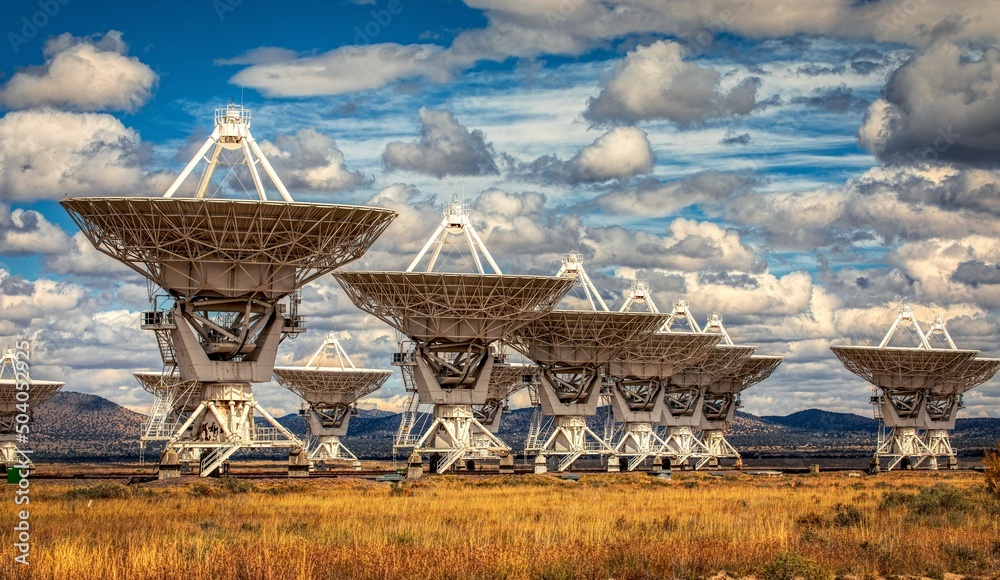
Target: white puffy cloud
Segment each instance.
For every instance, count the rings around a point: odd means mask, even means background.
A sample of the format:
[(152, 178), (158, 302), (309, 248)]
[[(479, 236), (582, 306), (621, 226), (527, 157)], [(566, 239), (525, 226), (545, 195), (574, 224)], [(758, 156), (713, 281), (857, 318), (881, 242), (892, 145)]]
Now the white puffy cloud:
[(754, 175), (747, 173), (727, 173), (711, 170), (668, 181), (646, 180), (633, 187), (613, 189), (589, 201), (581, 203), (579, 209), (586, 210), (593, 208), (619, 215), (655, 217), (665, 217), (673, 215), (677, 210), (698, 204), (712, 203), (733, 198), (739, 195), (750, 195), (753, 188), (759, 181)]
[(655, 159), (647, 133), (635, 127), (617, 127), (600, 136), (590, 144), (584, 147), (571, 159), (563, 160), (554, 155), (544, 155), (530, 162), (522, 162), (507, 154), (503, 156), (509, 178), (522, 181), (549, 184), (565, 184), (598, 183), (616, 179), (625, 179), (653, 171)]
[(136, 58), (127, 56), (127, 48), (119, 31), (111, 30), (100, 38), (77, 38), (67, 33), (49, 40), (44, 49), (46, 60), (42, 66), (16, 72), (0, 89), (0, 105), (10, 109), (20, 109), (43, 106), (51, 106), (85, 111), (112, 110), (135, 111), (149, 99), (158, 77), (151, 69)]
[(142, 158), (140, 138), (137, 132), (124, 126), (119, 120), (109, 114), (64, 112), (47, 109), (34, 109), (11, 112), (0, 118), (0, 199), (17, 200), (57, 199), (65, 195), (114, 195), (123, 194), (142, 195), (151, 186), (141, 165)]
[(684, 126), (696, 124), (712, 119), (747, 115), (755, 109), (758, 80), (752, 77), (745, 78), (728, 91), (721, 87), (722, 74), (714, 68), (700, 66), (683, 60), (685, 48), (676, 42), (658, 41), (648, 46), (641, 46), (628, 53), (624, 59), (616, 64), (614, 76), (603, 86), (599, 95), (589, 101), (583, 117), (596, 123), (632, 123), (646, 120), (665, 119)]
[(690, 272), (704, 270), (723, 272), (734, 270), (742, 272), (756, 272), (764, 269), (765, 264), (753, 249), (742, 242), (738, 233), (733, 230), (727, 230), (715, 223), (678, 218), (669, 223), (666, 236), (639, 231), (632, 231), (620, 226), (588, 227), (583, 244), (590, 249), (593, 256), (592, 261), (604, 264), (640, 268), (659, 268)]
[(110, 284), (115, 284), (125, 279), (129, 279), (136, 283), (144, 283), (144, 279), (135, 271), (118, 261), (98, 251), (82, 232), (75, 232), (58, 253), (54, 253), (46, 258), (45, 263), (46, 268), (58, 274), (65, 275), (72, 275), (85, 278), (91, 286), (106, 286)]
[(871, 104), (863, 124), (857, 132), (860, 144), (881, 158), (912, 163), (945, 160), (994, 166), (1000, 149), (1000, 49), (990, 48), (976, 52), (943, 42), (934, 45), (916, 55), (892, 74), (884, 92), (884, 96)]
[(902, 244), (887, 256), (889, 263), (895, 265), (914, 281), (915, 298), (921, 302), (949, 305), (964, 303), (969, 303), (993, 310), (1000, 309), (1000, 276), (995, 275), (1000, 258), (1000, 238), (985, 236), (970, 236), (957, 240), (939, 239), (935, 238)]
[(624, 178), (646, 173), (652, 170), (655, 159), (646, 132), (634, 127), (619, 127), (607, 132), (585, 148), (572, 160), (578, 169), (580, 177), (584, 180), (601, 181)]
[[(511, 57), (528, 59), (547, 54), (579, 55), (617, 39), (645, 35), (675, 37), (700, 48), (710, 45), (715, 37), (726, 33), (757, 39), (805, 35), (834, 36), (927, 46), (944, 38), (963, 41), (990, 42), (1000, 35), (990, 4), (975, 0), (955, 0), (951, 2), (857, 2), (853, 0), (751, 0), (663, 1), (547, 0), (527, 3), (514, 0), (466, 0), (471, 7), (484, 10), (489, 23), (485, 28), (462, 31), (448, 48), (432, 44), (383, 43), (341, 47), (321, 54), (301, 54), (278, 47), (262, 47), (219, 63), (249, 66), (232, 77), (231, 82), (255, 88), (268, 96), (293, 97), (342, 94), (380, 88), (402, 80), (415, 79), (443, 81), (483, 60), (501, 62)], [(748, 106), (754, 89), (746, 80), (729, 105), (734, 111)], [(369, 40), (354, 38), (357, 43)]]
[(66, 251), (70, 244), (69, 238), (64, 231), (47, 220), (41, 213), (31, 210), (16, 209), (12, 210), (7, 206), (0, 204), (0, 254), (16, 255), (21, 254), (59, 254)]
[(560, 49), (562, 54), (578, 54), (607, 40), (638, 34), (664, 35), (681, 38), (701, 46), (711, 43), (714, 37), (727, 32), (749, 38), (775, 38), (800, 34), (834, 36), (926, 46), (943, 38), (983, 41), (1000, 36), (1000, 26), (991, 17), (991, 5), (975, 0), (957, 0), (946, 3), (924, 2), (856, 2), (852, 0), (742, 0), (710, 0), (694, 3), (683, 0), (645, 0), (634, 2), (595, 0), (549, 0), (527, 3), (510, 0), (467, 0), (467, 4), (487, 11), (491, 26), (483, 31), (468, 31), (465, 44), (491, 47), (497, 51), (510, 47), (510, 54), (529, 54)]
[(346, 167), (344, 155), (338, 148), (334, 139), (311, 128), (305, 128), (296, 133), (279, 135), (273, 142), (267, 140), (261, 141), (260, 147), (274, 167), (276, 172), (286, 187), (293, 191), (311, 191), (334, 192), (349, 190), (370, 182), (370, 179), (360, 172), (351, 171)]
[(498, 173), (492, 146), (480, 130), (470, 131), (456, 120), (449, 110), (431, 110), (423, 107), (419, 110), (420, 126), (420, 139), (416, 142), (404, 142), (396, 141), (388, 143), (382, 155), (382, 162), (387, 171), (405, 170), (432, 175), (439, 178), (450, 175), (485, 175)]

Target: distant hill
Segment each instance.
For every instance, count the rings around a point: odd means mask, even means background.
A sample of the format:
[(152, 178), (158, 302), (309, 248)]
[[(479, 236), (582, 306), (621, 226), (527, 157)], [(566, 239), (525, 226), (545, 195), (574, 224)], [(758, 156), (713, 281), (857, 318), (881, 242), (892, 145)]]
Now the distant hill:
[(101, 459), (123, 459), (138, 458), (138, 438), (147, 416), (129, 410), (99, 396), (74, 392), (61, 391), (35, 410), (30, 442), (36, 456), (43, 459), (73, 459), (78, 460)]
[[(146, 418), (99, 396), (73, 392), (61, 392), (36, 409), (31, 445), (38, 460), (110, 460), (133, 461), (138, 459), (138, 437)], [(782, 416), (757, 416), (737, 411), (728, 440), (747, 454), (813, 453), (824, 450), (856, 455), (870, 454), (878, 424), (873, 418), (847, 413), (834, 413), (814, 408)], [(351, 420), (349, 434), (343, 442), (361, 458), (386, 458), (392, 456), (392, 443), (401, 415), (387, 411), (362, 409)], [(977, 453), (1000, 439), (1000, 418), (960, 418), (951, 438), (962, 453)], [(522, 449), (532, 413), (530, 407), (514, 410), (503, 417), (499, 437), (517, 450)], [(305, 419), (296, 413), (277, 418), (279, 422), (298, 435), (306, 433)], [(597, 415), (588, 419), (588, 424), (598, 434), (602, 434), (607, 408), (600, 408)], [(239, 458), (258, 456), (278, 457), (285, 452), (240, 453)], [(147, 446), (146, 459), (158, 457), (159, 445)]]
[(850, 413), (829, 412), (818, 409), (808, 409), (785, 416), (764, 416), (760, 418), (764, 421), (782, 425), (793, 428), (814, 431), (865, 432), (875, 433), (879, 424), (873, 417), (865, 417)]

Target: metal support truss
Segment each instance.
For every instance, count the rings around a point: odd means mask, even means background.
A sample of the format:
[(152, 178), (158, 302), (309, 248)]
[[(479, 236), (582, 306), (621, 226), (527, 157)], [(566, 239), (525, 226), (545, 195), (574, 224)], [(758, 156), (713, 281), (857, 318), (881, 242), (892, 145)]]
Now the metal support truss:
[[(5, 349), (0, 362), (0, 461), (9, 466), (32, 462), (29, 457), (18, 449), (17, 440), (20, 433), (17, 428), (24, 425), (31, 426), (34, 422), (34, 413), (38, 406), (52, 398), (65, 384), (61, 382), (37, 380), (30, 377), (27, 360), (31, 353), (23, 350)], [(19, 393), (23, 395), (27, 394), (27, 398), (18, 396)]]
[(603, 369), (577, 368), (547, 368), (542, 365), (538, 393), (541, 412), (552, 418), (551, 429), (544, 441), (538, 447), (538, 454), (544, 456), (560, 456), (557, 471), (566, 471), (580, 456), (591, 455), (601, 456), (614, 455), (615, 451), (605, 439), (592, 431), (586, 424), (586, 418), (596, 413), (600, 399), (600, 386)]
[(310, 437), (306, 447), (307, 457), (311, 466), (319, 462), (350, 461), (356, 468), (361, 466), (356, 457), (339, 439), (347, 434), (350, 418), (357, 413), (357, 401), (379, 389), (391, 375), (391, 371), (357, 368), (343, 347), (339, 338), (351, 338), (347, 333), (328, 333), (317, 350), (303, 367), (276, 367), (273, 374), (278, 383), (299, 395), (306, 402), (301, 412), (308, 424)]
[[(1000, 367), (1000, 359), (978, 358), (979, 351), (957, 349), (940, 316), (936, 316), (925, 334), (915, 317), (912, 307), (904, 304), (878, 347), (836, 346), (830, 347), (848, 370), (865, 379), (876, 389), (871, 401), (880, 427), (871, 464), (873, 471), (893, 469), (897, 467), (937, 469), (943, 458), (950, 469), (957, 466), (957, 458), (947, 433), (954, 428), (957, 413), (962, 407), (962, 394), (993, 377)], [(905, 339), (908, 346), (898, 346)]]
[(450, 204), (446, 205), (443, 220), (407, 268), (406, 272), (414, 272), (429, 250), (431, 253), (424, 272), (432, 272), (438, 263), (442, 250), (449, 242), (449, 236), (458, 235), (467, 245), (479, 274), (484, 274), (483, 259), (487, 262), (493, 272), (498, 275), (502, 273), (469, 219), (469, 206), (458, 199), (456, 194)]
[[(195, 193), (195, 198), (204, 198), (216, 169), (225, 150), (241, 151), (242, 156), (233, 166), (240, 163), (247, 168), (259, 199), (263, 201), (267, 198), (257, 167), (261, 166), (283, 199), (287, 202), (293, 201), (291, 196), (254, 139), (249, 129), (252, 117), (249, 111), (241, 106), (231, 103), (224, 109), (217, 109), (215, 113), (215, 129), (168, 189), (164, 196), (168, 198), (173, 196), (199, 163), (204, 160), (206, 164)], [(211, 155), (206, 157), (210, 149)]]

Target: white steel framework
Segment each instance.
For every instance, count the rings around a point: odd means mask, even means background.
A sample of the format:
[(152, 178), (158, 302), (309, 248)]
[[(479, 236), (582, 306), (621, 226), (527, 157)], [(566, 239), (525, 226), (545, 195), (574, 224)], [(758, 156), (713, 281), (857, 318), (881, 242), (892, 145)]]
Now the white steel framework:
[[(509, 455), (510, 449), (476, 417), (476, 409), (489, 404), (490, 385), (496, 358), (490, 346), (511, 331), (545, 313), (569, 291), (573, 281), (554, 277), (503, 275), (471, 226), (465, 205), (453, 202), (446, 210), (443, 221), (406, 272), (341, 272), (334, 275), (356, 306), (388, 323), (408, 339), (400, 342), (402, 349), (395, 357), (394, 364), (401, 367), (406, 385), (417, 392), (402, 418), (396, 441), (397, 448), (412, 444), (415, 453), (431, 453), (431, 470), (441, 474), (461, 459), (496, 459)], [(481, 253), (494, 271), (493, 275), (484, 273), (481, 259), (476, 258), (476, 273), (446, 273), (429, 271), (440, 264), (440, 249), (449, 235), (462, 235), (474, 257)], [(435, 406), (429, 426), (417, 438), (417, 423), (420, 404)], [(425, 273), (416, 271), (421, 259), (433, 248)]]
[[(571, 251), (563, 256), (557, 276), (575, 280), (577, 285), (581, 287), (590, 310), (598, 312), (609, 312), (610, 310), (585, 270), (583, 257), (579, 252)], [(525, 442), (525, 454), (540, 453), (553, 431), (555, 422), (554, 417), (545, 413), (541, 406), (538, 389), (540, 385), (535, 385), (531, 392), (532, 412), (528, 435)], [(597, 409), (604, 406), (607, 410), (604, 426), (600, 439), (610, 447), (615, 436), (613, 408), (610, 390), (603, 385), (598, 394)]]
[[(729, 373), (736, 372), (755, 351), (756, 347), (735, 345), (722, 323), (722, 318), (717, 312), (712, 314), (703, 329), (697, 322), (684, 299), (674, 300), (672, 311), (660, 332), (667, 333), (691, 333), (697, 335), (714, 337), (713, 346), (700, 357), (661, 380), (662, 412), (653, 420), (662, 423), (662, 432), (652, 434), (659, 445), (646, 455), (667, 457), (673, 467), (693, 466), (696, 470), (706, 466), (718, 467), (720, 459), (732, 458), (740, 465), (740, 455), (725, 438), (725, 433), (730, 427), (733, 414), (739, 405), (739, 393), (715, 394), (711, 386)], [(637, 304), (646, 303), (650, 311), (658, 312), (646, 282), (639, 279), (633, 286), (623, 309), (629, 309)]]
[(579, 311), (552, 311), (515, 331), (514, 345), (538, 365), (540, 384), (537, 391), (543, 414), (554, 417), (552, 431), (541, 445), (538, 453), (542, 456), (560, 456), (558, 471), (564, 471), (583, 455), (615, 455), (614, 449), (586, 425), (586, 417), (596, 414), (604, 373), (608, 364), (624, 351), (635, 348), (666, 321), (666, 315), (651, 313), (634, 313)]
[[(37, 380), (30, 377), (28, 361), (18, 357), (19, 350), (5, 349), (0, 365), (0, 460), (6, 467), (31, 462), (29, 456), (20, 452), (17, 445), (18, 435), (17, 425), (29, 425), (33, 423), (35, 408), (49, 400), (64, 386), (63, 382)], [(19, 398), (18, 393), (26, 394)]]
[[(146, 443), (153, 441), (171, 441), (179, 428), (188, 420), (200, 403), (200, 390), (198, 381), (181, 381), (178, 370), (171, 367), (164, 372), (146, 371), (134, 372), (133, 376), (144, 390), (155, 397), (140, 436), (140, 451), (144, 452)], [(201, 455), (201, 449), (188, 447), (175, 447), (179, 460), (183, 463), (198, 462)]]
[(344, 461), (350, 462), (356, 468), (360, 468), (360, 463), (355, 455), (340, 441), (346, 435), (350, 418), (356, 411), (357, 401), (380, 388), (391, 375), (392, 371), (357, 368), (343, 348), (336, 333), (328, 333), (317, 351), (303, 367), (274, 367), (274, 377), (278, 383), (303, 398), (307, 404), (303, 410), (309, 429), (309, 439), (306, 449), (311, 466), (320, 463)]
[[(962, 394), (992, 378), (1000, 368), (1000, 359), (978, 358), (979, 351), (958, 349), (948, 333), (943, 321), (937, 316), (927, 333), (923, 332), (910, 306), (906, 305), (899, 310), (897, 317), (878, 347), (852, 346), (831, 346), (832, 350), (848, 370), (870, 382), (875, 391), (872, 401), (881, 426), (871, 466), (873, 472), (883, 469), (891, 470), (899, 466), (914, 468), (926, 465), (929, 469), (937, 469), (939, 458), (945, 459), (949, 468), (957, 468), (957, 459), (948, 434), (954, 427), (958, 410), (962, 408)], [(906, 334), (916, 346), (906, 347), (891, 346)]]
[(479, 274), (485, 274), (483, 261), (486, 261), (494, 274), (503, 274), (475, 229), (469, 218), (469, 206), (454, 196), (452, 202), (445, 206), (444, 218), (435, 231), (408, 266), (407, 272), (419, 271), (417, 267), (430, 250), (430, 253), (424, 272), (433, 272), (439, 261), (442, 251), (447, 244), (454, 243), (451, 236), (458, 236), (458, 244), (465, 242)]
[(739, 397), (744, 390), (768, 378), (783, 361), (783, 357), (762, 355), (753, 355), (743, 359), (742, 364), (730, 366), (719, 373), (715, 373), (709, 385), (702, 393), (703, 401), (700, 426), (701, 431), (700, 444), (707, 454), (696, 462), (695, 468), (699, 469), (705, 466), (717, 467), (720, 459), (727, 458), (735, 459), (738, 466), (742, 462), (739, 452), (725, 439), (725, 433), (730, 430), (735, 413), (740, 405)]
[[(378, 208), (294, 202), (249, 133), (250, 112), (233, 104), (216, 112), (216, 129), (162, 198), (69, 198), (60, 202), (96, 249), (130, 266), (168, 294), (171, 305), (144, 314), (142, 328), (156, 331), (167, 374), (176, 368), (181, 383), (197, 382), (198, 404), (168, 441), (168, 449), (201, 449), (201, 475), (213, 473), (238, 449), (260, 447), (299, 448), (304, 444), (266, 412), (254, 399), (251, 383), (270, 381), (279, 342), (285, 337), (305, 331), (301, 319), (280, 301), (316, 278), (360, 257), (397, 215), (392, 211)], [(207, 197), (208, 186), (223, 150), (242, 150), (242, 163), (251, 176), (259, 200), (238, 200)], [(182, 184), (200, 162), (207, 162), (193, 198), (174, 197)], [(256, 166), (262, 166), (283, 199), (269, 202)], [(253, 416), (261, 416), (270, 427), (257, 426)], [(202, 158), (213, 147), (212, 158)]]
[(671, 456), (669, 442), (659, 437), (654, 428), (654, 424), (660, 422), (665, 412), (668, 400), (673, 404), (674, 398), (668, 398), (669, 378), (690, 366), (697, 364), (711, 354), (713, 348), (720, 340), (720, 336), (698, 333), (669, 333), (659, 332), (651, 335), (643, 342), (625, 351), (609, 365), (608, 375), (613, 394), (615, 419), (624, 424), (615, 446), (616, 455), (628, 458), (625, 467), (630, 471), (635, 469), (648, 458), (659, 456)]

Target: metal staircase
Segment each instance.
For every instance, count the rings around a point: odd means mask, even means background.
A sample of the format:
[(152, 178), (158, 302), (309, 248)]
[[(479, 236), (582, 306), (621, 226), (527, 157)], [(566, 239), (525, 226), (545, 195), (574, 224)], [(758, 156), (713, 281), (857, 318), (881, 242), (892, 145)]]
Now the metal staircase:
[(242, 447), (238, 441), (230, 445), (222, 447), (213, 447), (210, 452), (201, 458), (200, 467), (200, 476), (206, 477), (212, 474), (215, 470), (219, 468), (236, 452)]
[(392, 364), (399, 367), (402, 375), (405, 391), (410, 394), (401, 416), (400, 424), (396, 433), (393, 445), (393, 451), (414, 448), (420, 439), (421, 431), (417, 427), (420, 403), (412, 372), (415, 362), (413, 350), (405, 347), (404, 342), (400, 341), (400, 352), (394, 353)]
[(142, 438), (147, 441), (162, 440), (169, 440), (173, 438), (175, 423), (169, 419), (174, 405), (174, 396), (176, 393), (176, 388), (162, 390), (160, 395), (156, 396), (146, 423), (144, 434)]

